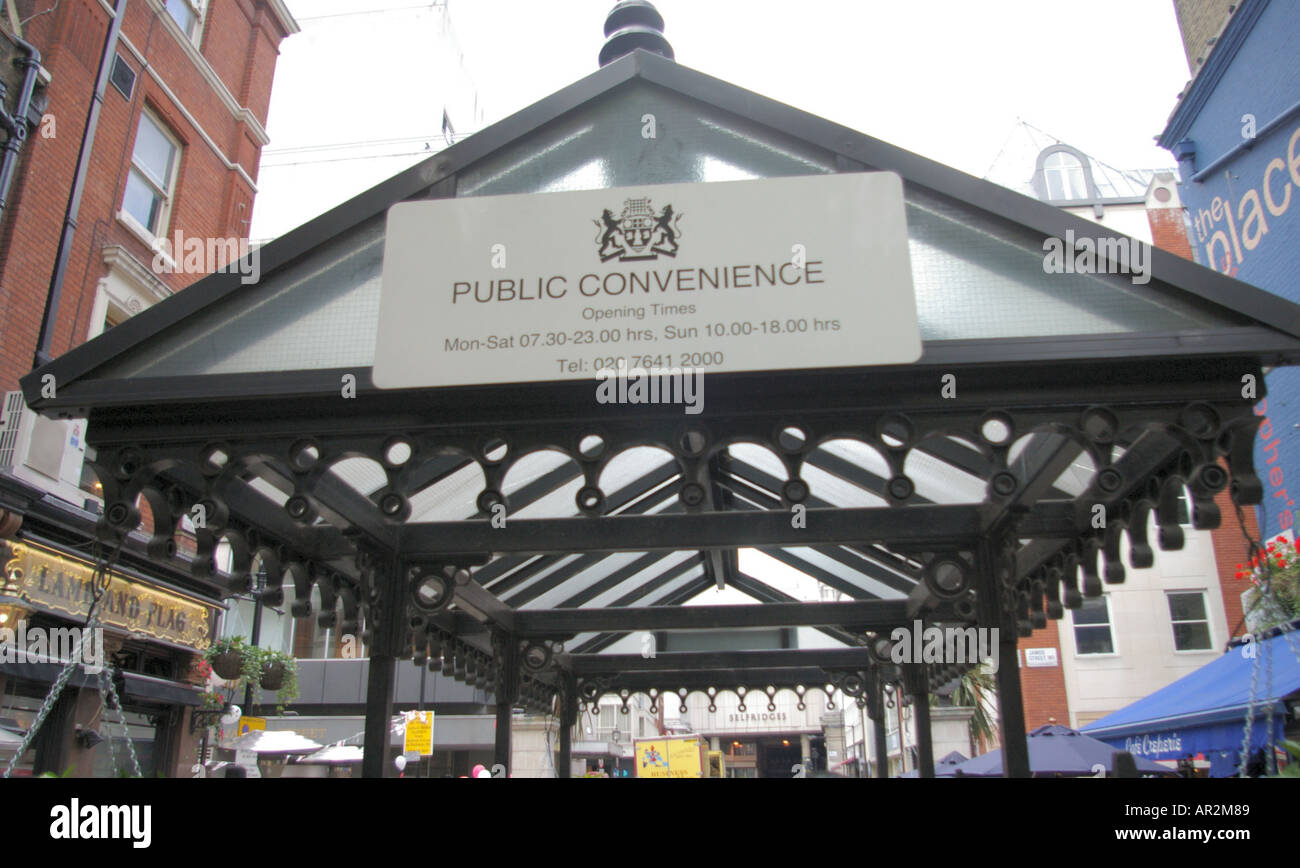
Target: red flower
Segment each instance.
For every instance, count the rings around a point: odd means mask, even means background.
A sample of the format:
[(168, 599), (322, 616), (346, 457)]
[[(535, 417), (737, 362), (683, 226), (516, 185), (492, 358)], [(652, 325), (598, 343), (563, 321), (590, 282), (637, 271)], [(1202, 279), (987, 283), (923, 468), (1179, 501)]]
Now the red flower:
[(1274, 551), (1276, 547), (1274, 543), (1269, 543), (1267, 547), (1268, 552), (1272, 552)]
[(1239, 579), (1239, 580), (1244, 578), (1245, 576), (1243, 572), (1239, 571), (1235, 573), (1235, 578)]

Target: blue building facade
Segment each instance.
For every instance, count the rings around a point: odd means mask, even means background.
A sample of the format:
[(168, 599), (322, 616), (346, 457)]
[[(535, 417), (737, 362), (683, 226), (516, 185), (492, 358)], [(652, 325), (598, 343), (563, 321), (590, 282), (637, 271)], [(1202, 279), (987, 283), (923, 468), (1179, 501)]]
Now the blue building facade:
[[(1191, 225), (1190, 238), (1198, 262), (1300, 304), (1300, 5), (1291, 0), (1245, 0), (1234, 11), (1157, 141), (1179, 161), (1183, 198)], [(1255, 409), (1262, 417), (1255, 452), (1258, 471), (1265, 484), (1265, 497), (1259, 513), (1261, 533), (1271, 537), (1292, 530), (1300, 518), (1300, 368), (1286, 368), (1266, 373), (1267, 395)]]

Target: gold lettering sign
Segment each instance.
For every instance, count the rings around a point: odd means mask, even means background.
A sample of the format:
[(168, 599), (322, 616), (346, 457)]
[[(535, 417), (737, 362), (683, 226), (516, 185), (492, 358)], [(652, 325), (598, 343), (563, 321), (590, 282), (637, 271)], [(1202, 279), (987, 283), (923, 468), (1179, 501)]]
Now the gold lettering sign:
[[(98, 610), (100, 623), (203, 651), (211, 644), (215, 608), (177, 594), (143, 585), (113, 573), (112, 579)], [(84, 618), (93, 599), (92, 591), (94, 568), (88, 563), (24, 543), (9, 544), (11, 557), (5, 565), (5, 573), (18, 588), (17, 597), (42, 608), (64, 613), (78, 619)]]

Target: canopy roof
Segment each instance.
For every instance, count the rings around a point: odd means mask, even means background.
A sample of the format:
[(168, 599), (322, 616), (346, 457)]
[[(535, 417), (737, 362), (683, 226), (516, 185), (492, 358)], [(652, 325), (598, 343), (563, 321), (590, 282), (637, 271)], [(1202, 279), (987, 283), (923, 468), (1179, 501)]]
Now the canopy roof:
[[(245, 286), (240, 274), (214, 274), (52, 362), (24, 381), (32, 406), (80, 409), (153, 397), (170, 399), (228, 394), (300, 394), (310, 383), (332, 393), (338, 377), (301, 375), (368, 368), (373, 359), (386, 210), (397, 201), (870, 170), (895, 171), (905, 178), (912, 263), (927, 362), (1078, 358), (1223, 352), (1234, 347), (1280, 359), (1296, 353), (1300, 306), (1158, 249), (1152, 251), (1152, 283), (1134, 286), (1126, 276), (1069, 274), (1043, 280), (1044, 238), (1122, 237), (1058, 209), (639, 50), (573, 85), (438, 154), (260, 249), (261, 280)], [(60, 384), (56, 398), (41, 398), (40, 377), (48, 373)], [(639, 119), (649, 113), (656, 117), (657, 138), (641, 138)], [(260, 384), (192, 377), (255, 373)]]
[[(1249, 461), (1263, 368), (1300, 357), (1300, 306), (1155, 249), (1148, 284), (1120, 275), (1044, 274), (1045, 239), (1112, 236), (1101, 226), (639, 50), (298, 228), (260, 250), (261, 281), (245, 286), (239, 274), (214, 274), (23, 378), (28, 403), (48, 414), (86, 415), (107, 505), (101, 528), (109, 537), (134, 528), (136, 495), (147, 498), (160, 555), (182, 517), (203, 506), (194, 582), (211, 593), (220, 583), (210, 557), (223, 539), (235, 552), (230, 588), (246, 587), (254, 556), (267, 566), (270, 586), (293, 585), (300, 616), (317, 590), (322, 620), (356, 630), (364, 619), (372, 657), (442, 658), (444, 672), (486, 683), (523, 704), (544, 708), (558, 691), (570, 702), (618, 690), (793, 689), (828, 683), (867, 703), (898, 670), (877, 641), (913, 618), (1029, 630), (1100, 590), (1100, 552), (1107, 580), (1122, 580), (1121, 535), (1128, 535), (1133, 565), (1151, 562), (1147, 520), (1154, 511), (1164, 547), (1181, 545), (1176, 507), (1186, 487), (1197, 527), (1216, 526), (1226, 457), (1239, 503), (1257, 502), (1261, 488)], [(913, 366), (709, 375), (707, 412), (684, 420), (675, 407), (594, 405), (587, 382), (385, 391), (371, 385), (386, 209), (407, 200), (875, 170), (902, 176), (924, 356)], [(745, 629), (757, 647), (647, 655), (614, 644), (632, 631)], [(817, 627), (829, 648), (790, 650), (776, 628)], [(974, 661), (920, 669), (942, 684)], [(657, 137), (641, 137), (644, 115), (656, 116)], [(954, 396), (939, 393), (941, 376), (961, 382)], [(1003, 712), (1018, 714), (1004, 688)], [(504, 527), (489, 520), (506, 505)], [(523, 679), (515, 658), (525, 642)]]

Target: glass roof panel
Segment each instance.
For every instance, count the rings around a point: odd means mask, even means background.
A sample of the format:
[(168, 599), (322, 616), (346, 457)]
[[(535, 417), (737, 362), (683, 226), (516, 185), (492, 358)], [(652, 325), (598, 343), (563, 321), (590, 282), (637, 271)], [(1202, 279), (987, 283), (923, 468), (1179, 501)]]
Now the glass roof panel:
[[(509, 594), (515, 594), (525, 589), (530, 585), (546, 576), (578, 559), (582, 555), (566, 555), (553, 563), (538, 570), (536, 574), (531, 576), (524, 582), (510, 590)], [(528, 570), (534, 567), (533, 561), (526, 563), (518, 569)], [(512, 570), (498, 578), (504, 578), (513, 574), (518, 570)]]
[[(1183, 295), (1156, 281), (1141, 286), (1120, 275), (1045, 274), (1042, 235), (991, 214), (907, 184), (906, 191), (911, 256), (922, 339), (927, 340), (1163, 331), (1245, 324), (1247, 319)], [(458, 197), (829, 173), (835, 171), (834, 156), (823, 149), (638, 80), (619, 87), (463, 169), (456, 178)], [(150, 377), (363, 367), (373, 363), (386, 218), (380, 214), (324, 242), (299, 259), (170, 328), (96, 371), (99, 377)], [(642, 137), (644, 115), (655, 115), (655, 138)]]
[(871, 577), (852, 569), (835, 559), (807, 547), (786, 547), (786, 550), (812, 565), (818, 567), (835, 576), (859, 588), (868, 596), (884, 599), (902, 599), (907, 595)]
[[(521, 605), (521, 609), (544, 609), (554, 607), (600, 582), (612, 574), (645, 556), (646, 552), (623, 552), (609, 555), (600, 559), (597, 563)], [(625, 595), (656, 578), (682, 562), (699, 556), (697, 551), (678, 551), (656, 560), (590, 601), (583, 603), (583, 608), (597, 607)], [(653, 591), (657, 597), (689, 582), (689, 577), (698, 578), (703, 572), (702, 567), (695, 567)]]
[[(551, 124), (529, 138), (509, 145), (459, 173), (457, 196), (479, 196), (653, 184), (706, 182), (835, 172), (834, 155), (815, 146), (733, 116), (702, 106), (689, 98), (644, 82), (631, 82)], [(646, 136), (646, 114), (654, 117), (653, 137)]]

